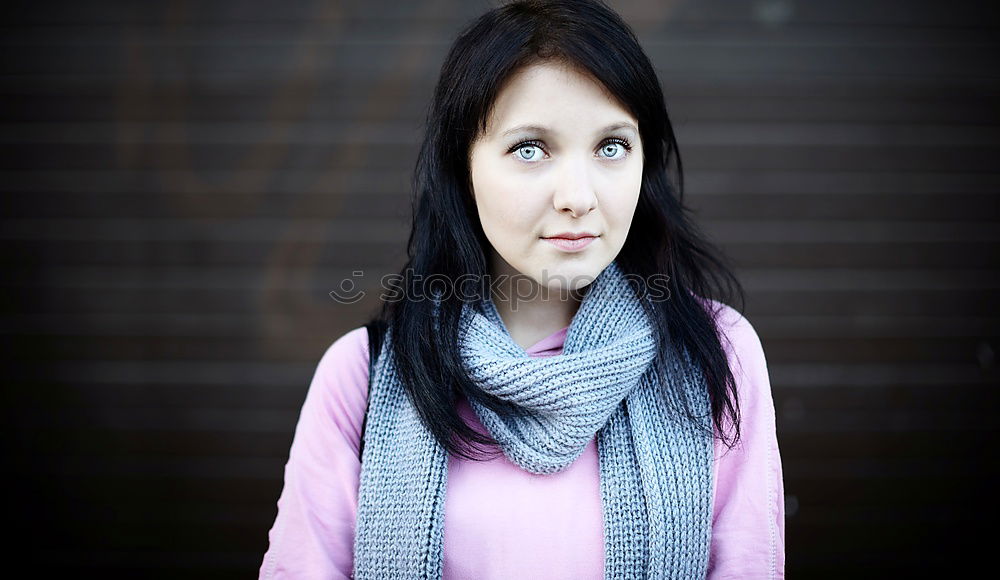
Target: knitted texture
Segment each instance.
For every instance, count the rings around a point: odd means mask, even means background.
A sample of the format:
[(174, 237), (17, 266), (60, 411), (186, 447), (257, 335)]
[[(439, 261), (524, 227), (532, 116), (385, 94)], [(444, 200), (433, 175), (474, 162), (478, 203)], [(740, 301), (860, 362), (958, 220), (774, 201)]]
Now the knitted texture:
[[(466, 303), (461, 314), (459, 346), (469, 377), (484, 391), (533, 412), (537, 416), (503, 417), (470, 398), (470, 405), (511, 462), (534, 474), (552, 474), (563, 470), (581, 455), (591, 439), (597, 437), (605, 538), (605, 578), (704, 578), (707, 568), (711, 530), (713, 445), (711, 440), (710, 403), (703, 375), (682, 349), (659, 374), (652, 363), (658, 347), (647, 314), (616, 263), (611, 263), (590, 285), (569, 327), (561, 356), (531, 358), (511, 337), (491, 300), (485, 300), (478, 309)], [(403, 389), (395, 368), (389, 331), (374, 370), (359, 491), (354, 566), (356, 579), (441, 578), (447, 454), (423, 425)], [(700, 419), (692, 422), (684, 412), (686, 404), (695, 410)]]

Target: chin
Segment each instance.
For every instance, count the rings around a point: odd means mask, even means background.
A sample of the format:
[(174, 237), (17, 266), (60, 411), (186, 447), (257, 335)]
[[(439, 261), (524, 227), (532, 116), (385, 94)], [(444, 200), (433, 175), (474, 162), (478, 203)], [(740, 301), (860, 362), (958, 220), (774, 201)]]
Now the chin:
[(542, 269), (537, 278), (539, 283), (553, 291), (580, 290), (588, 286), (604, 269), (610, 261), (589, 259), (584, 262), (573, 264), (562, 264)]

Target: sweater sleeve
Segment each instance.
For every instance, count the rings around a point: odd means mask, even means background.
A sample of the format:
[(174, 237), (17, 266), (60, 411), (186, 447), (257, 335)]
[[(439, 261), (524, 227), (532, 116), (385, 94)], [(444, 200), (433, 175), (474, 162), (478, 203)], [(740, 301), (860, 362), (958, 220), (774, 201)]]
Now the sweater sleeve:
[(741, 418), (739, 443), (731, 449), (717, 440), (715, 455), (716, 485), (708, 579), (732, 579), (784, 578), (784, 504), (782, 470), (776, 435), (775, 413), (764, 352), (759, 337), (750, 322), (729, 306), (723, 306), (717, 319), (736, 384)]
[(269, 533), (269, 546), (258, 573), (261, 579), (301, 578), (350, 578), (353, 566), (353, 546), (360, 468), (358, 456), (361, 423), (365, 412), (368, 384), (367, 330), (362, 327), (347, 333), (329, 347), (319, 362), (302, 407), (284, 471), (284, 486), (277, 502), (278, 514)]

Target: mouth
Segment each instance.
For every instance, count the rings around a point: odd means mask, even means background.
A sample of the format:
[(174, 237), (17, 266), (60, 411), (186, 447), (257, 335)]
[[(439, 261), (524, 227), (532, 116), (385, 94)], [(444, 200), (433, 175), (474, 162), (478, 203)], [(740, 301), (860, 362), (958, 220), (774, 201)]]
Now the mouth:
[(574, 252), (582, 250), (601, 236), (590, 232), (564, 232), (551, 236), (541, 238), (561, 250), (568, 252)]

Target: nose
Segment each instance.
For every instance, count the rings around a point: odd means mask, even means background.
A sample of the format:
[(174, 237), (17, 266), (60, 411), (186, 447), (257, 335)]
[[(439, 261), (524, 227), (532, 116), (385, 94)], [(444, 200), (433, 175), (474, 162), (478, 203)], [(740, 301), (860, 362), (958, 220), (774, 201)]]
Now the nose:
[(597, 207), (597, 198), (592, 177), (590, 173), (585, 160), (565, 159), (564, 167), (557, 177), (553, 199), (554, 208), (561, 213), (570, 213), (574, 218), (585, 216)]

